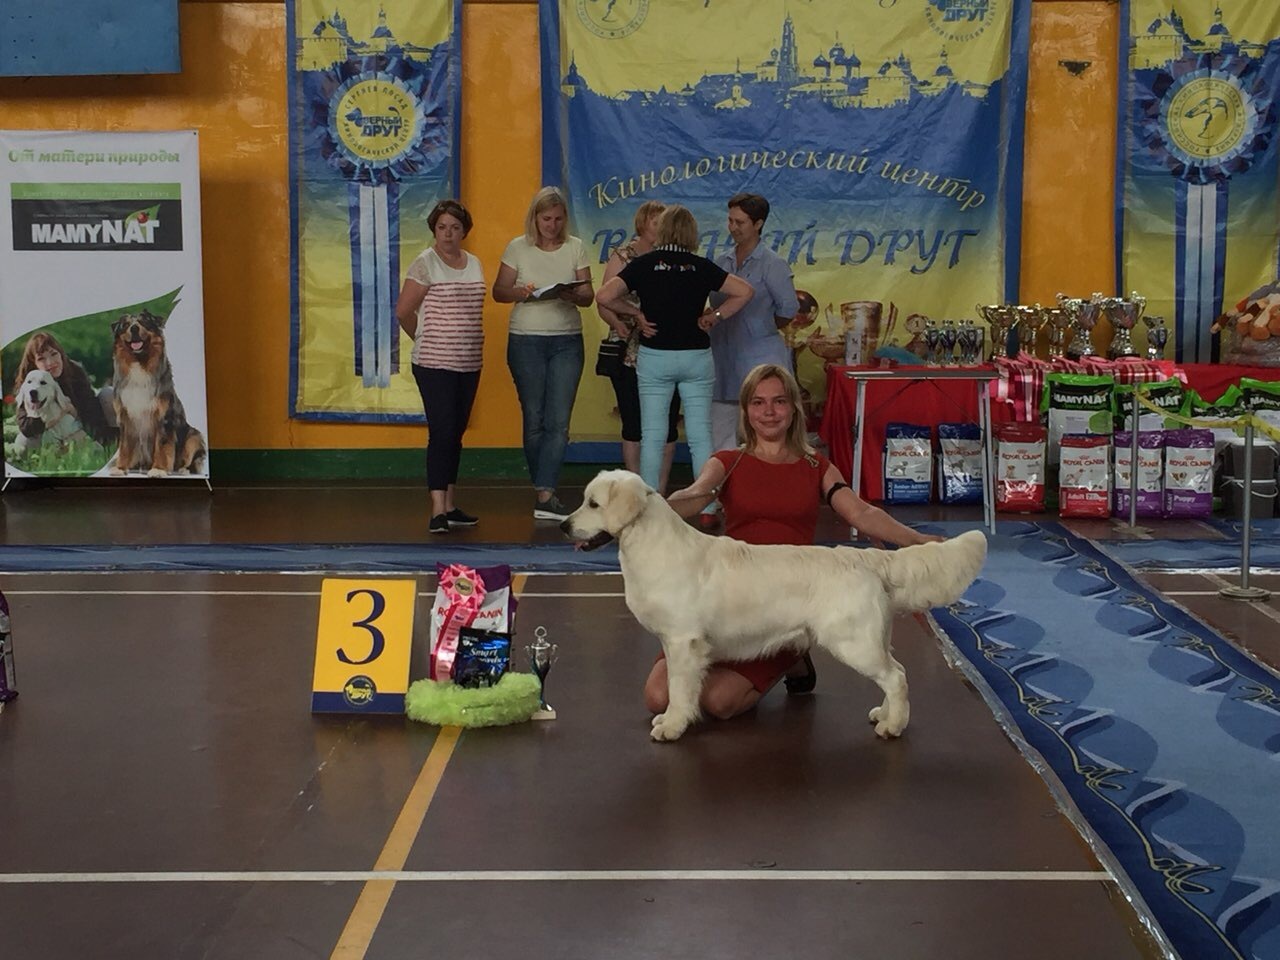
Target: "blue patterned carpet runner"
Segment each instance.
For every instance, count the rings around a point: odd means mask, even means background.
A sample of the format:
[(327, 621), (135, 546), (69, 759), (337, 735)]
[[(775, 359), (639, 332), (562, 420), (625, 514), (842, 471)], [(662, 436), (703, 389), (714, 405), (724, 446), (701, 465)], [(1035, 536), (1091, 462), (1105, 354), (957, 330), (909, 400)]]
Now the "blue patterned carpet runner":
[(933, 612), (949, 640), (980, 677), (1008, 729), (1046, 761), (1092, 834), (1106, 848), (1098, 852), (1123, 871), (1122, 885), (1144, 905), (1167, 940), (1185, 960), (1280, 957), (1280, 677), (1142, 584), (1096, 547), (1055, 524), (1005, 523), (994, 539), (984, 573), (958, 605)]

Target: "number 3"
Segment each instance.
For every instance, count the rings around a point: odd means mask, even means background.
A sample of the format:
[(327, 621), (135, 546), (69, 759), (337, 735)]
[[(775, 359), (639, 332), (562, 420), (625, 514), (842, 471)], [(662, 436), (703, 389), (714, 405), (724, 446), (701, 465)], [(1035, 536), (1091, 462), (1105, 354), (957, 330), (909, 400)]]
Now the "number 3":
[(362, 620), (353, 621), (352, 626), (363, 628), (369, 632), (372, 640), (371, 652), (364, 660), (351, 660), (342, 648), (337, 649), (337, 657), (341, 662), (353, 665), (367, 664), (377, 659), (381, 654), (385, 646), (385, 639), (382, 631), (372, 624), (384, 611), (387, 603), (381, 593), (367, 589), (360, 589), (349, 592), (346, 599), (348, 603), (361, 594), (368, 595), (372, 601), (372, 611)]

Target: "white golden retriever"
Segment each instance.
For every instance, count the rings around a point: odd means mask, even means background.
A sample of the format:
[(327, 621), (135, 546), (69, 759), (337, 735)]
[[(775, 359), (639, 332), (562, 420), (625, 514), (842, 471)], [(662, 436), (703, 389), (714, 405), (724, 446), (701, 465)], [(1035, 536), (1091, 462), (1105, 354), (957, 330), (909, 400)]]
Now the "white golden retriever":
[[(43, 421), (45, 428), (42, 436), (63, 447), (72, 442), (88, 439), (77, 416), (74, 406), (51, 374), (36, 368), (27, 374), (21, 386), (18, 398), (28, 416)], [(28, 438), (19, 431), (15, 439), (15, 448), (19, 453), (39, 445), (42, 438)]]
[(891, 620), (896, 611), (920, 611), (956, 601), (981, 570), (988, 546), (982, 532), (970, 531), (946, 541), (895, 550), (759, 545), (703, 534), (684, 522), (664, 500), (633, 473), (619, 470), (599, 473), (587, 486), (583, 505), (560, 525), (565, 534), (588, 548), (617, 539), (627, 606), (643, 627), (659, 637), (667, 660), (669, 707), (652, 721), (653, 740), (677, 740), (699, 715), (699, 698), (705, 672), (713, 661), (754, 659), (787, 645), (802, 650), (817, 644), (877, 684), (884, 693), (883, 703), (868, 714), (881, 738), (900, 736), (909, 720), (906, 672), (890, 650)]

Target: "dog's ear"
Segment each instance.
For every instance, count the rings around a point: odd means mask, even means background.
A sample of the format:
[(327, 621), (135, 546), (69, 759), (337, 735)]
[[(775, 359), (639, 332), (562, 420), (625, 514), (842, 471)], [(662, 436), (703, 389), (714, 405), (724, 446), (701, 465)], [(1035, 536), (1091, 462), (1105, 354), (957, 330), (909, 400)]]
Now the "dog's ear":
[(114, 337), (119, 337), (126, 327), (128, 319), (127, 315), (120, 315), (111, 325), (111, 332)]
[(150, 312), (149, 310), (143, 309), (140, 316), (143, 323), (148, 326), (153, 328), (158, 331), (162, 331), (166, 322), (166, 318), (161, 317)]
[(632, 522), (644, 509), (647, 489), (634, 475), (625, 474), (612, 480), (607, 489), (606, 511), (610, 530), (617, 531)]

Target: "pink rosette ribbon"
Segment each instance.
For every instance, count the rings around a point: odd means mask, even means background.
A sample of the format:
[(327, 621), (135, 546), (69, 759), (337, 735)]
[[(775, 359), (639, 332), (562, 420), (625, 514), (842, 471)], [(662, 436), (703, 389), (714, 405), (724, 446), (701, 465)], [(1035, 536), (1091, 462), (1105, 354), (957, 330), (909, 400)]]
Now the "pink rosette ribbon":
[(439, 592), (443, 594), (447, 605), (438, 635), (434, 639), (432, 651), (430, 675), (433, 680), (441, 681), (451, 679), (457, 652), (460, 628), (471, 624), (480, 610), (486, 593), (483, 581), (474, 569), (460, 564), (451, 564), (440, 577)]

